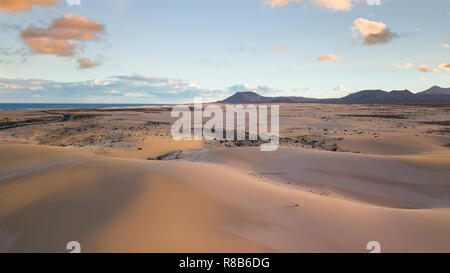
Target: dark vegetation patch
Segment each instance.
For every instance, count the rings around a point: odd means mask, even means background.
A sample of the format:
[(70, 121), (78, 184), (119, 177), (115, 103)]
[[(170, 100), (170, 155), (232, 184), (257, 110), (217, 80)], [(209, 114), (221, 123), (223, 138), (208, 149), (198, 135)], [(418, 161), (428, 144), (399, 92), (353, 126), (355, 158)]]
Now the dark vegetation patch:
[(30, 125), (51, 122), (59, 121), (63, 118), (60, 116), (43, 116), (43, 117), (27, 119), (23, 120), (15, 121), (10, 121), (10, 120), (6, 118), (2, 121), (0, 121), (0, 130), (10, 129), (13, 128)]
[(406, 119), (409, 117), (405, 115), (387, 114), (342, 114), (344, 115), (339, 115), (337, 116), (344, 117), (349, 117), (368, 118), (374, 118), (391, 119)]
[(170, 122), (158, 121), (149, 121), (144, 125), (149, 126), (161, 126), (168, 125), (172, 124)]
[[(304, 136), (284, 137), (279, 137), (279, 144), (285, 146), (290, 146), (307, 147), (315, 149), (331, 151), (337, 152), (342, 151), (336, 143), (328, 143), (325, 141), (311, 136), (303, 135)], [(250, 134), (246, 130), (244, 134), (245, 138), (244, 140), (238, 140), (237, 136), (238, 134), (236, 130), (230, 131), (233, 136), (233, 140), (226, 140), (226, 132), (224, 129), (223, 140), (212, 140), (212, 142), (217, 144), (222, 145), (227, 148), (242, 147), (252, 147), (259, 146), (265, 143), (270, 143), (272, 139), (265, 140), (261, 139), (259, 135), (254, 139), (250, 139)], [(214, 130), (211, 131), (214, 133)]]
[(437, 130), (428, 130), (427, 133), (432, 134), (434, 133), (442, 135), (449, 134), (450, 134), (450, 128), (448, 127), (444, 127), (446, 128), (440, 128)]
[(71, 116), (71, 119), (74, 120), (80, 120), (94, 118), (102, 116), (110, 116), (112, 115), (96, 114), (75, 114)]
[(419, 122), (423, 124), (434, 125), (446, 126), (450, 126), (450, 120), (446, 121), (425, 121)]
[(180, 150), (175, 150), (177, 151), (170, 152), (166, 154), (160, 156), (154, 157), (150, 157), (146, 159), (148, 160), (174, 160), (181, 159), (182, 157), (182, 151)]
[(80, 109), (80, 111), (87, 112), (122, 112), (126, 111), (135, 112), (154, 113), (158, 113), (166, 111), (171, 111), (172, 109), (172, 107), (162, 107), (160, 108), (118, 108), (106, 109), (100, 108), (84, 109)]

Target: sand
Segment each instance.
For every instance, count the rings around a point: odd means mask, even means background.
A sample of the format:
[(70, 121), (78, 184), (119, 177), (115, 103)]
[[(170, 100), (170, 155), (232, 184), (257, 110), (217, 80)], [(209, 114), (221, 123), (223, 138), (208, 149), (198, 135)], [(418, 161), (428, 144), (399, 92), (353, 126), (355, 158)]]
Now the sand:
[[(304, 105), (281, 105), (281, 135), (285, 141), (277, 152), (260, 152), (258, 147), (237, 147), (232, 143), (228, 146), (215, 142), (184, 141), (175, 143), (170, 137), (170, 112), (153, 108), (110, 112), (106, 109), (84, 113), (97, 115), (62, 122), (58, 120), (0, 130), (0, 233), (0, 252), (68, 252), (65, 245), (70, 241), (80, 241), (82, 252), (368, 252), (366, 246), (369, 241), (380, 241), (382, 252), (450, 252), (450, 169), (449, 136), (442, 125), (423, 123), (448, 120), (448, 109), (427, 107), (405, 107), (325, 105), (308, 104)], [(412, 113), (405, 119), (384, 119), (369, 117), (347, 117), (354, 112), (371, 114), (378, 113)], [(176, 150), (184, 151), (182, 160), (159, 161), (146, 159)], [(1, 114), (17, 120), (27, 115), (45, 115), (37, 111), (6, 111)], [(314, 144), (293, 141), (298, 136), (318, 141)], [(327, 145), (332, 142), (338, 145), (339, 151), (327, 151)], [(83, 110), (74, 109), (70, 114), (80, 114)]]

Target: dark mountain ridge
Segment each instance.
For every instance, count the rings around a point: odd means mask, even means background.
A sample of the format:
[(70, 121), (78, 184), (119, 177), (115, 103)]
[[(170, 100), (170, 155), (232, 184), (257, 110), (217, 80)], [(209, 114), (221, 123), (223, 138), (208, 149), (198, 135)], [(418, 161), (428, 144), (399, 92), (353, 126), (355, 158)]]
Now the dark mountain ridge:
[(268, 97), (262, 96), (254, 92), (250, 91), (243, 92), (238, 92), (224, 100), (219, 103), (269, 103), (267, 102), (274, 103), (283, 103), (314, 102), (318, 100), (318, 99), (299, 97)]
[(408, 90), (394, 90), (389, 92), (381, 90), (365, 90), (354, 93), (341, 98), (327, 99), (320, 99), (300, 97), (268, 97), (262, 96), (252, 91), (238, 92), (224, 100), (217, 102), (220, 103), (249, 103), (247, 104), (256, 103), (309, 103), (313, 102), (320, 103), (369, 103), (392, 104), (429, 104), (450, 105), (450, 88), (443, 88), (438, 86), (434, 86), (429, 89), (415, 94)]

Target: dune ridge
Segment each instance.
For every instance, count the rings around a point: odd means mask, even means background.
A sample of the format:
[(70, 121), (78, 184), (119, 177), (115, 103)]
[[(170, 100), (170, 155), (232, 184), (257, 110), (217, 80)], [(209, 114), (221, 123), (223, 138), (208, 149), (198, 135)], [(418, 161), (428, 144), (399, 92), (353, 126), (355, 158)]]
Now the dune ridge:
[[(69, 241), (80, 241), (82, 252), (367, 252), (366, 245), (369, 241), (380, 241), (382, 252), (450, 252), (450, 141), (447, 124), (450, 116), (448, 107), (367, 105), (281, 104), (280, 109), (280, 147), (276, 152), (262, 153), (257, 144), (250, 141), (174, 141), (170, 134), (170, 107), (165, 106), (88, 109), (67, 109), (0, 111), (8, 121), (0, 134), (0, 252), (69, 252), (65, 248)], [(178, 156), (163, 160), (174, 151)]]
[[(0, 196), (5, 197), (0, 202), (0, 238), (3, 246), (9, 241), (9, 251), (65, 252), (65, 243), (71, 240), (78, 240), (85, 252), (144, 252), (148, 251), (167, 252), (181, 251), (186, 252), (210, 251), (221, 252), (365, 252), (365, 244), (372, 240), (380, 240), (384, 251), (449, 251), (450, 208), (404, 209), (369, 204), (344, 197), (335, 198), (279, 185), (270, 180), (262, 181), (248, 172), (247, 167), (239, 168), (219, 163), (221, 155), (208, 156), (208, 162), (172, 161), (167, 162), (120, 158), (112, 158), (81, 152), (79, 160), (12, 177), (6, 177), (8, 171), (2, 170), (0, 185)], [(46, 166), (54, 159), (67, 160), (73, 156), (62, 148), (28, 145), (1, 145), (0, 153), (8, 153), (14, 150), (16, 154), (26, 155), (27, 161)], [(18, 155), (9, 162), (10, 166), (24, 164)], [(237, 154), (234, 149), (231, 154), (252, 156), (252, 150)], [(36, 163), (36, 158), (48, 155), (47, 159)], [(311, 155), (309, 151), (297, 151), (301, 154)]]

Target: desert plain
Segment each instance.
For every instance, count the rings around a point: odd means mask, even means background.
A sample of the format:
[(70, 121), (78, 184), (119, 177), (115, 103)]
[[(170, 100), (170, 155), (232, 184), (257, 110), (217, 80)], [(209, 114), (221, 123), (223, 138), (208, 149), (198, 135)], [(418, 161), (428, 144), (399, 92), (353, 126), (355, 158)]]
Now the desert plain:
[(171, 106), (161, 106), (81, 109), (0, 110), (0, 252), (68, 252), (66, 246), (69, 241), (79, 241), (82, 252), (370, 252), (365, 248), (370, 241), (379, 241), (382, 252), (450, 252), (450, 106), (401, 105), (292, 103), (280, 105), (280, 148), (275, 152), (261, 152), (257, 143), (245, 141), (174, 140), (171, 135)]

